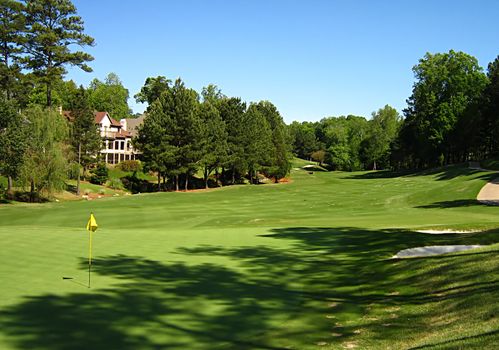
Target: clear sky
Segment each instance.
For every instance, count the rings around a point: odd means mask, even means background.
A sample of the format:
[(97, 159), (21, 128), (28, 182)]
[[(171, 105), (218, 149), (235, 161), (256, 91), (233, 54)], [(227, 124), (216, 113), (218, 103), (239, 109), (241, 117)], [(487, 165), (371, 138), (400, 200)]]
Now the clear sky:
[(87, 73), (71, 68), (67, 77), (86, 86), (94, 77), (103, 80), (110, 71), (118, 74), (131, 96), (129, 103), (134, 112), (142, 112), (147, 106), (135, 103), (133, 96), (139, 91), (147, 77), (163, 75), (171, 79), (181, 77), (188, 86), (198, 91), (210, 83), (217, 84), (225, 95), (239, 97), (246, 101), (268, 100), (275, 104), (287, 123), (296, 120), (316, 121), (324, 117), (352, 114), (369, 117), (372, 112), (388, 104), (402, 111), (414, 82), (412, 68), (426, 52), (463, 51), (476, 57), (483, 68), (499, 54), (499, 1), (495, 0), (340, 0), (176, 0), (72, 0), (85, 23), (85, 32), (95, 38), (96, 46), (84, 49), (96, 58), (91, 64), (95, 72)]

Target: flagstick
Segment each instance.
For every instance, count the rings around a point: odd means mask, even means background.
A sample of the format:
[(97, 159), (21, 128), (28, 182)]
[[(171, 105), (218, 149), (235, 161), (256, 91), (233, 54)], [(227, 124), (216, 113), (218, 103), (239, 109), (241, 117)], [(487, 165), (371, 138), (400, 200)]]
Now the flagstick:
[(89, 267), (88, 274), (89, 272), (88, 279), (88, 288), (92, 287), (91, 286), (91, 267), (92, 249), (92, 232), (90, 229), (89, 234)]

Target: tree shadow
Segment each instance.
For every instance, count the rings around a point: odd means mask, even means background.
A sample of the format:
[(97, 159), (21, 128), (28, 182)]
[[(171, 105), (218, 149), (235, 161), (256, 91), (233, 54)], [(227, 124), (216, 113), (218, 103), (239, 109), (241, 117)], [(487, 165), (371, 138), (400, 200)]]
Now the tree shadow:
[(442, 181), (451, 180), (458, 177), (465, 176), (471, 176), (481, 174), (480, 176), (474, 176), (473, 179), (482, 179), (487, 181), (491, 181), (497, 177), (497, 173), (492, 172), (490, 173), (484, 173), (484, 171), (479, 169), (473, 169), (459, 165), (454, 165), (450, 166), (423, 170), (413, 170), (391, 171), (387, 170), (375, 171), (359, 174), (355, 174), (345, 177), (345, 179), (386, 179), (404, 177), (431, 176), (436, 176), (436, 181)]
[(414, 208), (431, 209), (439, 209), (464, 207), (479, 206), (485, 206), (487, 205), (483, 203), (473, 199), (460, 199), (462, 200), (457, 200), (443, 201), (432, 203), (432, 204), (417, 206)]
[[(361, 340), (359, 324), (377, 339), (397, 339), (406, 334), (423, 334), (432, 326), (427, 323), (432, 316), (432, 306), (446, 307), (449, 314), (456, 314), (468, 305), (471, 295), (480, 303), (491, 301), (499, 286), (497, 275), (479, 278), (474, 271), (460, 270), (466, 261), (475, 262), (483, 258), (484, 251), (475, 254), (432, 257), (431, 264), (437, 276), (452, 270), (456, 279), (451, 285), (444, 280), (433, 280), (423, 269), (428, 260), (401, 260), (387, 259), (399, 250), (422, 245), (452, 243), (471, 244), (488, 244), (499, 242), (497, 229), (482, 233), (447, 237), (400, 230), (369, 230), (354, 228), (293, 227), (273, 230), (262, 235), (262, 245), (228, 247), (217, 245), (206, 245), (178, 248), (175, 252), (185, 257), (187, 262), (170, 262), (153, 260), (138, 256), (117, 255), (94, 259), (94, 274), (116, 280), (115, 287), (70, 294), (33, 296), (0, 311), (0, 332), (15, 346), (21, 348), (56, 349), (263, 349), (308, 348), (325, 343), (339, 347), (344, 341)], [(287, 241), (285, 247), (267, 245), (269, 239)], [(386, 326), (393, 313), (397, 313), (396, 326)], [(79, 266), (83, 270), (87, 269), (86, 260), (82, 259)], [(374, 311), (383, 314), (379, 319), (371, 318)], [(225, 263), (213, 263), (220, 258)]]
[(368, 179), (390, 179), (417, 174), (421, 171), (411, 170), (396, 171), (384, 170), (378, 171), (373, 171), (360, 174), (355, 174), (344, 177), (347, 179), (357, 179), (361, 180)]

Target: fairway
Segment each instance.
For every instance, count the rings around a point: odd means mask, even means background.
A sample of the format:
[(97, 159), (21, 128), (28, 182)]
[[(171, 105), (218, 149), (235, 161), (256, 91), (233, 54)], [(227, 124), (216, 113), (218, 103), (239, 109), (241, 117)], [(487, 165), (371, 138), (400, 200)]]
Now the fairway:
[[(457, 167), (426, 173), (399, 175), (380, 172), (308, 172), (297, 168), (308, 163), (295, 161), (290, 184), (245, 185), (185, 193), (156, 193), (73, 202), (0, 205), (0, 349), (407, 349), (487, 349), (499, 343), (499, 208), (479, 204), (474, 200), (481, 187), (494, 177), (494, 173)], [(413, 247), (447, 244), (491, 245), (480, 249), (443, 256), (399, 260), (389, 259), (400, 250)], [(84, 229), (91, 211), (95, 214), (99, 228), (93, 236), (92, 288), (87, 288), (88, 232)], [(435, 235), (414, 232), (423, 229), (481, 229), (479, 233)]]

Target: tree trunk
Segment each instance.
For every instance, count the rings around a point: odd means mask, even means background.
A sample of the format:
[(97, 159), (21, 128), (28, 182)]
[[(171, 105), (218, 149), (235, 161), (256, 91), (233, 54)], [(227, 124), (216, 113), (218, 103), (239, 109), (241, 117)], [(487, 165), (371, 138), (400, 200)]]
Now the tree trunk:
[(218, 167), (216, 167), (215, 170), (215, 177), (217, 186), (220, 186), (219, 181), (219, 176)]
[(232, 185), (236, 184), (235, 183), (235, 168), (233, 168), (232, 171)]
[(189, 190), (188, 189), (188, 183), (189, 175), (190, 174), (186, 173), (185, 184), (185, 191)]
[(77, 180), (76, 195), (80, 196), (80, 181), (81, 155), (81, 142), (79, 142), (78, 147), (78, 169)]
[(179, 175), (175, 175), (175, 182), (176, 190), (178, 193), (179, 189)]
[(11, 176), (8, 176), (7, 179), (8, 180), (7, 183), (7, 195), (11, 195), (13, 191), (12, 192), (13, 184), (13, 180)]
[(158, 192), (162, 191), (161, 190), (161, 174), (158, 170), (157, 178), (158, 176)]
[(47, 83), (47, 106), (50, 107), (52, 106), (52, 95), (51, 84), (49, 83)]
[(35, 187), (34, 180), (31, 180), (30, 185), (30, 201), (31, 203), (34, 202), (35, 191)]
[(373, 162), (373, 170), (377, 170), (376, 161), (375, 159)]
[(204, 167), (204, 177), (205, 185), (205, 189), (208, 189), (208, 172), (207, 167)]
[(163, 188), (166, 192), (167, 188), (167, 184), (166, 183), (167, 179), (166, 175), (164, 175), (162, 176), (163, 180)]

